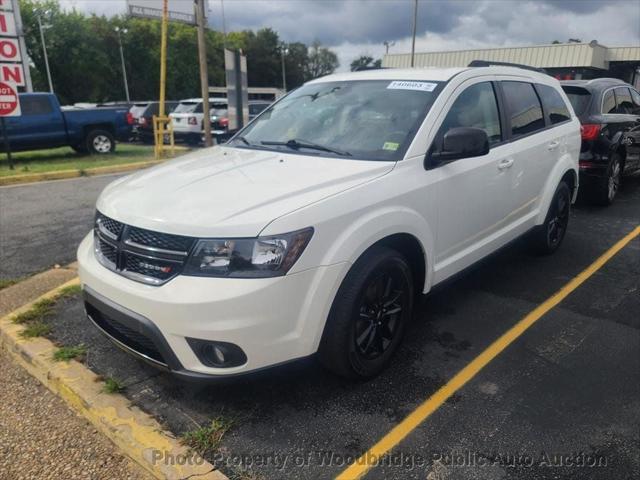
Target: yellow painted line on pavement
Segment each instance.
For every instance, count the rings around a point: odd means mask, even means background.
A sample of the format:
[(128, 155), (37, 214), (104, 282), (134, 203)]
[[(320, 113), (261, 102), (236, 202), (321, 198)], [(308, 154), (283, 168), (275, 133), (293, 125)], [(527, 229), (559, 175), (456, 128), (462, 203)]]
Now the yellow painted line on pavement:
[(360, 478), (379, 463), (385, 455), (397, 445), (432, 414), (452, 396), (536, 322), (581, 285), (609, 261), (616, 254), (635, 238), (640, 235), (640, 225), (620, 240), (584, 270), (565, 285), (556, 293), (534, 309), (493, 343), (416, 409), (338, 476), (336, 480), (355, 480)]

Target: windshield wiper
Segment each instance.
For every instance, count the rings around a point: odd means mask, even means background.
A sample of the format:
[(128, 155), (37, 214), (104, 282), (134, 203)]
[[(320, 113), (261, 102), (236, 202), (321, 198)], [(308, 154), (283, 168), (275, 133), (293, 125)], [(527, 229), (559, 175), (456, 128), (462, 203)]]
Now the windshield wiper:
[(312, 149), (332, 153), (343, 156), (353, 156), (350, 152), (334, 149), (329, 147), (314, 143), (302, 140), (291, 139), (285, 142), (281, 141), (269, 141), (267, 140), (259, 142), (263, 145), (270, 146), (285, 146), (296, 150), (301, 148)]
[(255, 146), (250, 142), (243, 136), (238, 136), (240, 137), (236, 137), (233, 139), (234, 141), (238, 140), (244, 143), (245, 145), (250, 146)]

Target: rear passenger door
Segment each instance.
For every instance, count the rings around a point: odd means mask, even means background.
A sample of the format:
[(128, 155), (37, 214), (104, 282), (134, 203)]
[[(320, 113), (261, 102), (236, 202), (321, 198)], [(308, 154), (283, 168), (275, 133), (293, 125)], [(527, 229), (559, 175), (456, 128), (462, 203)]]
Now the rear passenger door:
[(510, 194), (513, 198), (513, 209), (510, 216), (513, 221), (522, 221), (530, 227), (537, 216), (541, 202), (541, 195), (547, 179), (558, 157), (559, 152), (563, 145), (562, 135), (555, 129), (548, 129), (540, 99), (532, 83), (518, 80), (504, 80), (500, 82), (505, 107), (507, 130), (509, 141), (507, 149), (514, 162), (518, 174), (512, 178)]

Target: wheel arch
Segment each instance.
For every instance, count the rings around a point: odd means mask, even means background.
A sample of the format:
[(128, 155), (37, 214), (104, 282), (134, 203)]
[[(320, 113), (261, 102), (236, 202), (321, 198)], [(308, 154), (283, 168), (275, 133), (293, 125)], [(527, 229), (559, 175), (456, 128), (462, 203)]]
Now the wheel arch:
[(544, 222), (555, 191), (560, 182), (565, 181), (568, 183), (572, 191), (572, 203), (576, 200), (577, 194), (579, 187), (579, 178), (577, 165), (570, 155), (565, 155), (557, 163), (549, 176), (541, 193), (540, 206), (536, 221), (536, 225), (540, 225)]

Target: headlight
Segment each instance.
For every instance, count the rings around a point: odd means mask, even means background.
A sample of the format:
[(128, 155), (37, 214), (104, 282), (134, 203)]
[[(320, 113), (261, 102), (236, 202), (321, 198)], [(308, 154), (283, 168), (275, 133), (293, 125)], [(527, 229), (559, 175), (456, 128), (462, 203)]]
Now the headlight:
[(303, 253), (313, 234), (313, 227), (281, 235), (246, 239), (203, 239), (198, 241), (186, 264), (183, 274), (196, 276), (257, 278), (278, 276), (285, 275)]

